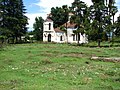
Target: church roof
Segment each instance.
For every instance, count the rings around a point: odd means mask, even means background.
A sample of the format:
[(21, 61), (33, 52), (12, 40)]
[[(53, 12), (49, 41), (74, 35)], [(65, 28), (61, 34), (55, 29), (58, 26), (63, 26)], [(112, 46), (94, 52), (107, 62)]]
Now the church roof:
[(54, 22), (49, 18), (48, 18), (44, 21), (47, 22)]
[(54, 31), (57, 32), (65, 32), (59, 29), (59, 28), (55, 28)]
[(62, 25), (68, 28), (76, 28), (74, 27), (78, 24), (74, 23), (66, 22), (68, 23), (65, 23)]

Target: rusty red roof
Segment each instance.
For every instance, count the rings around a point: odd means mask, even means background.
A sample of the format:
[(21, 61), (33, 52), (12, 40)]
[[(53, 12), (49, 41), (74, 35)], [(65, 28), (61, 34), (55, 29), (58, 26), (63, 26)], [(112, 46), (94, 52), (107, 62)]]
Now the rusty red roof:
[(54, 22), (49, 18), (48, 18), (44, 21), (47, 22)]
[(67, 28), (76, 28), (74, 27), (78, 24), (74, 23), (66, 22), (68, 23), (65, 23), (62, 25), (66, 27), (67, 25)]
[(59, 29), (59, 28), (55, 28), (54, 31), (57, 32), (65, 32)]

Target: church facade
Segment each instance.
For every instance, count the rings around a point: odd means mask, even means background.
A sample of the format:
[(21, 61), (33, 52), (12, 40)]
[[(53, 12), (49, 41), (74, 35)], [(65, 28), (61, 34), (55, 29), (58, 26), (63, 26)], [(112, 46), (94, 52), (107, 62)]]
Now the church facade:
[(69, 21), (62, 26), (68, 27), (67, 28), (67, 32), (65, 32), (61, 30), (59, 29), (61, 28), (54, 28), (53, 25), (54, 22), (50, 19), (48, 18), (44, 21), (43, 26), (43, 42), (48, 42), (63, 43), (78, 43), (78, 40), (80, 44), (83, 43), (88, 43), (87, 35), (85, 34), (80, 34), (82, 33), (76, 34), (74, 32), (76, 29), (77, 31), (76, 24), (71, 24)]

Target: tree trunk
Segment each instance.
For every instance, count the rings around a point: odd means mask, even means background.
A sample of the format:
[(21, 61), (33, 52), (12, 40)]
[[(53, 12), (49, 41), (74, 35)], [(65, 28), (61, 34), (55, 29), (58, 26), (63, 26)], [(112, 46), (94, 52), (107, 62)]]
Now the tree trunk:
[[(112, 36), (112, 46), (114, 43), (114, 29), (113, 27)], [(114, 14), (113, 16), (113, 26), (114, 24)]]
[(17, 36), (15, 37), (16, 41), (15, 43), (18, 43), (18, 37)]
[(98, 47), (100, 47), (101, 40), (99, 38), (98, 41)]
[(66, 24), (66, 35), (67, 45), (68, 43), (68, 38), (67, 27), (67, 21)]

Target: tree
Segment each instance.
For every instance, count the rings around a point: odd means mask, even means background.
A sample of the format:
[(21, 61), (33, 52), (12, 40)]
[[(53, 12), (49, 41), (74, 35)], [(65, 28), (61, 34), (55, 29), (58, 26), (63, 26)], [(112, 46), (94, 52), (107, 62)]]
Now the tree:
[(109, 29), (106, 31), (109, 31), (108, 34), (111, 39), (111, 35), (113, 35), (112, 38), (114, 35), (114, 28), (115, 30), (114, 23), (114, 17), (117, 12), (118, 11), (116, 6), (115, 5), (115, 0), (105, 0), (105, 3), (107, 4), (105, 4), (107, 8), (108, 12), (108, 14), (107, 14), (109, 17), (109, 22), (107, 28)]
[(111, 23), (107, 21), (108, 17), (110, 19), (107, 12), (108, 12), (107, 8), (104, 3), (104, 0), (100, 1), (102, 0), (99, 1), (95, 0), (92, 0), (93, 4), (93, 5), (90, 6), (90, 16), (92, 20), (90, 21), (92, 21), (91, 25), (91, 29), (96, 31), (94, 31), (95, 33), (92, 32), (91, 34), (95, 35), (96, 32), (96, 39), (98, 42), (98, 47), (100, 47), (100, 43), (103, 39), (103, 38), (107, 36), (107, 34), (105, 30), (106, 25), (108, 25), (108, 23)]
[(18, 32), (17, 30), (18, 36), (16, 33), (16, 37), (21, 37), (21, 36), (26, 34), (27, 30), (26, 24), (27, 26), (28, 22), (27, 20), (29, 19), (25, 16), (26, 10), (22, 0), (18, 0), (18, 8), (16, 12), (16, 16), (17, 14), (16, 18), (19, 20), (18, 25)]
[[(6, 37), (7, 35), (7, 38), (11, 37), (13, 38), (13, 42), (16, 37), (16, 42), (18, 41), (18, 37), (20, 37), (24, 34), (26, 33), (27, 29), (26, 25), (28, 24), (27, 19), (28, 19), (25, 15), (26, 12), (24, 11), (26, 10), (24, 5), (23, 4), (22, 0), (0, 0), (0, 5), (1, 15), (0, 13), (1, 17), (0, 23), (2, 30), (5, 32), (3, 33)], [(8, 32), (9, 30), (9, 34)]]
[(116, 26), (115, 31), (115, 35), (118, 37), (120, 37), (120, 15), (117, 19), (116, 23), (115, 24), (115, 28)]
[(6, 8), (7, 10), (6, 4), (7, 6), (6, 0), (0, 0), (0, 31), (1, 35), (9, 37), (7, 36), (10, 36), (11, 32), (10, 33), (7, 27), (6, 28), (7, 22), (6, 23), (7, 18), (7, 13)]
[(68, 21), (68, 17), (69, 9), (67, 6), (68, 5), (64, 5), (61, 7), (55, 7), (57, 8), (52, 7), (51, 10), (51, 16), (48, 18), (51, 18), (53, 20), (54, 24), (54, 28), (58, 27), (62, 25)]
[(34, 36), (36, 40), (41, 41), (42, 41), (43, 37), (43, 23), (44, 21), (42, 17), (36, 17), (35, 19), (35, 23), (33, 25), (34, 30), (33, 33), (34, 31)]
[(74, 2), (72, 4), (71, 10), (74, 14), (75, 15), (71, 17), (71, 22), (73, 22), (77, 24), (77, 30), (73, 32), (77, 34), (78, 39), (78, 43), (79, 45), (80, 35), (78, 34), (82, 33), (80, 34), (84, 34), (86, 29), (86, 32), (88, 28), (85, 26), (88, 26), (89, 21), (88, 17), (89, 19), (89, 14), (87, 5), (83, 2), (79, 0), (74, 0)]

